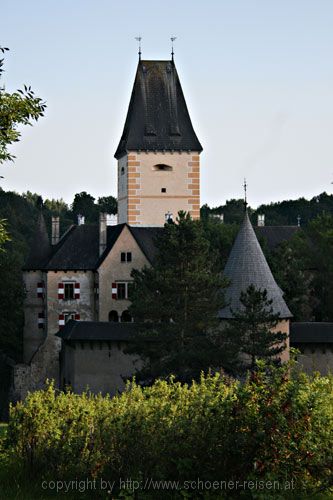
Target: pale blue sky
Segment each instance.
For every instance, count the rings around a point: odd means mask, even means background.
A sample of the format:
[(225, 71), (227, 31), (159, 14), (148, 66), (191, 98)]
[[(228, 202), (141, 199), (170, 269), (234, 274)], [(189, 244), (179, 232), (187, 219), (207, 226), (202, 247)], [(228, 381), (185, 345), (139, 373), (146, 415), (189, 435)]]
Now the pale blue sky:
[(333, 170), (333, 0), (171, 0), (165, 1), (63, 0), (0, 0), (0, 44), (11, 48), (6, 58), (3, 82), (9, 92), (27, 83), (48, 103), (46, 115), (35, 127), (23, 130), (22, 141), (12, 150), (17, 156), (16, 164), (1, 167), (3, 189), (38, 192), (45, 196), (72, 200), (74, 193), (85, 190), (96, 196), (116, 194), (116, 162), (113, 156), (122, 131), (137, 63), (137, 49), (134, 37), (141, 33), (143, 40), (143, 59), (166, 59), (170, 57), (170, 35), (176, 35), (175, 60), (195, 130), (204, 148), (202, 155), (201, 202), (216, 205), (224, 203), (226, 199), (242, 196), (243, 177), (248, 179), (250, 205), (302, 196), (310, 197), (323, 191), (332, 192)]

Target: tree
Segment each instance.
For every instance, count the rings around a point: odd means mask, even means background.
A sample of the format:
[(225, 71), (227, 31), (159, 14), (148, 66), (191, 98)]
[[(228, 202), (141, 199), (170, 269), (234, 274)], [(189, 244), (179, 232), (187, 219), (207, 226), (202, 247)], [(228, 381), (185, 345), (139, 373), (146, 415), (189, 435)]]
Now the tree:
[[(12, 94), (5, 91), (5, 87), (0, 87), (0, 164), (6, 161), (13, 161), (15, 156), (10, 153), (7, 148), (12, 144), (19, 141), (21, 134), (18, 130), (18, 125), (32, 125), (32, 121), (37, 121), (40, 117), (44, 116), (46, 105), (41, 98), (35, 96), (33, 91), (30, 86), (24, 85), (24, 90), (18, 90)], [(0, 78), (3, 72), (3, 58), (0, 61)], [(2, 53), (9, 50), (8, 48), (0, 47)]]
[(97, 208), (94, 202), (95, 198), (91, 195), (84, 191), (83, 192), (75, 194), (74, 200), (71, 207), (73, 212), (74, 217), (81, 215), (85, 217), (90, 222), (94, 222), (97, 216)]
[(225, 350), (225, 354), (226, 361), (224, 367), (234, 374), (243, 374), (248, 370), (255, 371), (257, 360), (274, 361), (278, 361), (278, 356), (282, 353), (286, 346), (285, 341), (287, 337), (285, 333), (278, 331), (272, 331), (278, 324), (280, 320), (279, 314), (273, 313), (272, 300), (267, 299), (267, 290), (260, 291), (251, 284), (245, 292), (241, 292), (240, 301), (243, 307), (243, 310), (232, 311), (233, 319), (229, 320), (223, 331), (222, 340)]
[(281, 243), (271, 252), (267, 252), (267, 260), (274, 276), (279, 286), (284, 291), (284, 298), (293, 315), (293, 321), (309, 321), (313, 320), (313, 303), (311, 278), (307, 272), (304, 258), (305, 254), (300, 255), (297, 249), (300, 241), (304, 241), (304, 235), (297, 233), (291, 241), (285, 241)]
[(329, 213), (323, 213), (309, 223), (299, 249), (305, 258), (307, 269), (312, 270), (311, 274), (312, 278), (313, 294), (318, 303), (314, 305), (314, 315), (317, 321), (333, 321), (333, 215)]
[(106, 196), (104, 197), (99, 197), (98, 200), (98, 207), (100, 212), (102, 212), (110, 214), (116, 214), (117, 212), (117, 199), (112, 196)]
[(218, 311), (223, 305), (222, 289), (224, 285), (224, 281), (217, 269), (216, 259), (205, 236), (201, 222), (191, 220), (190, 215), (180, 211), (176, 223), (171, 222), (165, 225), (163, 233), (156, 239), (157, 254), (154, 266), (132, 271), (134, 285), (130, 310), (136, 322), (141, 323), (141, 331), (132, 351), (139, 352), (144, 358), (147, 364), (138, 376), (142, 378), (153, 378), (175, 374), (183, 381), (189, 381), (193, 378), (197, 378), (202, 370), (207, 370), (211, 367), (221, 366), (221, 351), (214, 341), (219, 329)]
[(0, 219), (0, 251), (3, 251), (3, 246), (5, 242), (9, 240), (9, 236), (6, 230), (5, 223), (6, 222), (5, 219)]

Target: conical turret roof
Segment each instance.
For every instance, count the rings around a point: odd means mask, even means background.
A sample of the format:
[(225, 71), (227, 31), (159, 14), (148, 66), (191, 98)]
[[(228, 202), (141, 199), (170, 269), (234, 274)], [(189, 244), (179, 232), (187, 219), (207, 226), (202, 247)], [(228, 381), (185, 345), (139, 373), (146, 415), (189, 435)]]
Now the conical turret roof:
[(51, 252), (51, 247), (47, 231), (45, 220), (42, 211), (39, 212), (36, 229), (33, 241), (30, 250), (29, 254), (24, 266), (24, 269), (36, 269), (36, 270), (44, 268), (50, 256)]
[(225, 298), (227, 306), (220, 310), (219, 315), (221, 319), (229, 319), (233, 318), (232, 311), (241, 310), (243, 307), (240, 301), (241, 291), (245, 292), (250, 285), (254, 285), (258, 289), (262, 290), (266, 289), (268, 298), (272, 300), (272, 306), (274, 313), (279, 313), (281, 318), (290, 318), (292, 315), (284, 300), (282, 291), (277, 284), (273, 276), (259, 243), (249, 218), (247, 210), (244, 219), (233, 246), (224, 271), (224, 276), (230, 280), (230, 285), (226, 290)]

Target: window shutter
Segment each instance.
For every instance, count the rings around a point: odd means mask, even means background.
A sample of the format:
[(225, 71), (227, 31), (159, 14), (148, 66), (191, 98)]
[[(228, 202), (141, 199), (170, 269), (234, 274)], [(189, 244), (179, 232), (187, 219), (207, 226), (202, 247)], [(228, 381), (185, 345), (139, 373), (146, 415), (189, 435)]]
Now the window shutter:
[(117, 285), (116, 283), (112, 283), (112, 299), (115, 299), (116, 301), (117, 297)]
[(64, 299), (64, 283), (59, 283), (58, 286), (58, 298), (59, 300)]
[(42, 282), (38, 282), (37, 285), (37, 297), (39, 298), (43, 298), (44, 292), (44, 283)]
[(63, 327), (65, 324), (64, 314), (59, 314), (58, 325), (59, 325), (59, 329), (63, 328)]
[(39, 314), (38, 312), (38, 328), (40, 329), (44, 328), (45, 321), (44, 312), (40, 312)]
[(80, 320), (80, 314), (76, 313), (75, 316), (75, 320), (78, 321)]
[(80, 283), (75, 283), (74, 290), (74, 298), (76, 299), (80, 299)]

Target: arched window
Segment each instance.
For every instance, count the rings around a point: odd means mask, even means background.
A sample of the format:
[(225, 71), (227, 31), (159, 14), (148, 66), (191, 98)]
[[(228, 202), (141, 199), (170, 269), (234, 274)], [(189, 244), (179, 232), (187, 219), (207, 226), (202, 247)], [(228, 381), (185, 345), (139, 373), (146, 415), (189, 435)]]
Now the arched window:
[(121, 316), (121, 322), (132, 322), (132, 317), (128, 311), (129, 310), (125, 310), (125, 312), (124, 310)]
[(109, 312), (109, 322), (119, 322), (119, 319), (118, 312), (114, 310), (113, 310)]
[(173, 169), (173, 167), (165, 164), (157, 164), (153, 166), (153, 170), (158, 171), (172, 171)]

